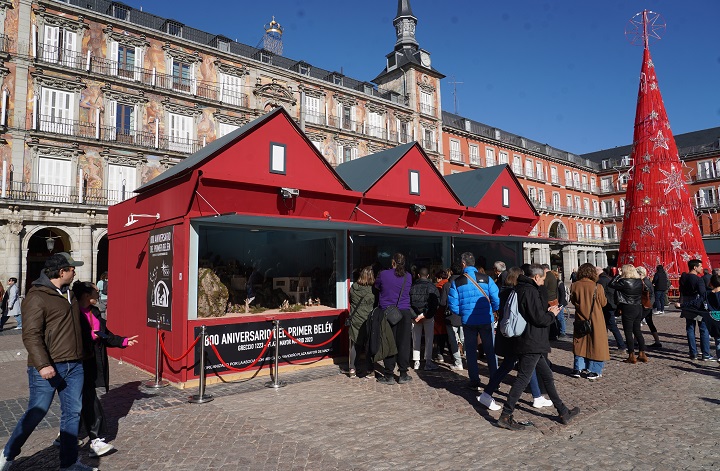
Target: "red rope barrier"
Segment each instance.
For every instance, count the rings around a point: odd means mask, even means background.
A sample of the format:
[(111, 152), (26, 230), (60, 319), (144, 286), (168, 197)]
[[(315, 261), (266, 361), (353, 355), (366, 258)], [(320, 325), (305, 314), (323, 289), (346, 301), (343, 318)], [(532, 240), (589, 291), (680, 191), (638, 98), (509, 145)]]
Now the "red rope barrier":
[(251, 368), (256, 365), (259, 360), (263, 357), (273, 337), (274, 333), (272, 329), (268, 338), (260, 354), (252, 363), (245, 367), (241, 368), (236, 368), (229, 365), (223, 360), (215, 346), (211, 341), (210, 345), (216, 356), (222, 365), (227, 369), (240, 372), (245, 371)]
[(307, 348), (314, 348), (321, 347), (333, 341), (342, 331), (341, 329), (329, 339), (327, 341), (314, 345), (301, 342), (287, 332), (285, 328), (282, 329), (286, 336), (296, 343)]
[(167, 351), (164, 344), (163, 336), (159, 332), (160, 341), (160, 345), (163, 352), (167, 358), (171, 361), (178, 361), (182, 359), (190, 353), (198, 342), (200, 338), (198, 335), (185, 353), (179, 357), (173, 358)]

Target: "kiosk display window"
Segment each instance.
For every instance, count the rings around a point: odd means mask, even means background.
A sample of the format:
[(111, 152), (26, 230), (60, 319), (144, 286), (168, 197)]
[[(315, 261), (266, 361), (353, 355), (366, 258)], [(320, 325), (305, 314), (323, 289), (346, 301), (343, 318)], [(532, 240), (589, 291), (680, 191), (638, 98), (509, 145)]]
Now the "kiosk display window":
[(422, 267), (427, 267), (431, 273), (443, 268), (449, 261), (445, 260), (443, 238), (438, 236), (417, 236), (409, 237), (397, 235), (372, 234), (352, 232), (352, 262), (353, 276), (367, 266), (374, 266), (376, 272), (391, 267), (392, 256), (399, 251), (406, 257), (406, 270), (414, 274), (413, 270)]
[(308, 309), (337, 308), (336, 284), (337, 280), (337, 233), (291, 229), (244, 227), (216, 227), (207, 225), (198, 228), (198, 270), (197, 305), (198, 317), (219, 317), (228, 315), (255, 314), (269, 310), (276, 310), (292, 312)]
[(518, 267), (523, 264), (522, 258), (523, 254), (522, 247), (522, 242), (502, 240), (486, 240), (455, 237), (453, 243), (454, 247), (453, 256), (458, 260), (463, 252), (472, 252), (476, 260), (475, 267), (483, 267), (488, 273), (492, 273), (492, 268), (495, 261), (504, 261), (508, 269), (514, 266)]

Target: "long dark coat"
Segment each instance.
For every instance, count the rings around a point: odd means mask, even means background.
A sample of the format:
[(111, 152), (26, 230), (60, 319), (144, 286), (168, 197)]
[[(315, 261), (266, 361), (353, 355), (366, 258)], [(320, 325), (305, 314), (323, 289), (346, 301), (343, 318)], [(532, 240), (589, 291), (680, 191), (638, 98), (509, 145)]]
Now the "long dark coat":
[[(607, 302), (603, 286), (588, 278), (584, 278), (572, 284), (571, 289), (571, 301), (575, 307), (575, 320), (591, 320), (592, 332), (581, 338), (573, 337), (573, 353), (578, 356), (597, 361), (606, 361), (610, 360), (607, 331), (603, 312), (603, 308)], [(593, 307), (593, 295), (596, 291), (596, 299)]]

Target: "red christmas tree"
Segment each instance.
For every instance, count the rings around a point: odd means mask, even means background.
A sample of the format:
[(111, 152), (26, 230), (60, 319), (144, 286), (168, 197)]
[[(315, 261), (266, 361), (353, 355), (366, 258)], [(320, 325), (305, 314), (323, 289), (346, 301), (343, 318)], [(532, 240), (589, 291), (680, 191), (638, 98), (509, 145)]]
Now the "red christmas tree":
[(645, 267), (651, 277), (657, 265), (663, 265), (671, 279), (676, 279), (682, 271), (687, 271), (687, 260), (701, 259), (704, 267), (710, 267), (690, 195), (685, 182), (685, 175), (662, 99), (648, 45), (648, 37), (654, 34), (649, 31), (648, 15), (653, 13), (645, 11), (642, 15), (642, 36), (644, 47), (634, 129), (634, 135), (628, 184), (622, 234), (619, 251), (618, 263)]

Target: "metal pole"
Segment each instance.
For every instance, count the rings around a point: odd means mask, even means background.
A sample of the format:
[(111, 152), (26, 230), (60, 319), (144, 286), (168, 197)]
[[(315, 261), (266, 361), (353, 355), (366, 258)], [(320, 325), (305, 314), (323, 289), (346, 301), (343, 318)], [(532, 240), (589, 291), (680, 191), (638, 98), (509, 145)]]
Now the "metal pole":
[(275, 346), (274, 369), (274, 376), (273, 381), (270, 381), (265, 384), (266, 387), (271, 388), (277, 389), (285, 386), (285, 383), (279, 381), (279, 349), (280, 337), (279, 339), (280, 324), (279, 320), (275, 319), (274, 322), (275, 326), (274, 330)]
[(144, 383), (144, 387), (150, 388), (157, 389), (165, 387), (169, 385), (169, 381), (162, 380), (160, 370), (160, 362), (161, 348), (160, 350), (159, 321), (156, 325), (156, 356), (155, 373), (155, 377), (154, 381), (148, 381)]
[(201, 343), (200, 358), (200, 363), (199, 386), (198, 394), (190, 397), (188, 402), (198, 404), (200, 404), (212, 401), (215, 398), (211, 395), (206, 395), (205, 392), (206, 381), (205, 368), (206, 359), (205, 350), (206, 330), (206, 326), (202, 324), (201, 329), (200, 345)]

